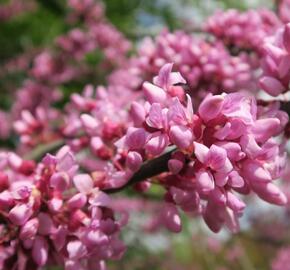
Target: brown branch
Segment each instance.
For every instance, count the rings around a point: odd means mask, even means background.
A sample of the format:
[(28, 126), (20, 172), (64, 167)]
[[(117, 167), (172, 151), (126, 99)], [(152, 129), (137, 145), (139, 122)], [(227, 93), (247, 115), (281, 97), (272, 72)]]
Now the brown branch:
[(281, 102), (281, 108), (279, 108), (285, 112), (290, 116), (290, 102)]
[[(115, 193), (121, 191), (126, 188), (139, 182), (141, 182), (147, 179), (158, 175), (169, 170), (167, 164), (172, 154), (177, 148), (173, 147), (168, 148), (166, 153), (154, 159), (152, 159), (144, 163), (141, 167), (132, 177), (127, 184), (119, 188), (115, 188), (106, 190), (107, 193)], [(38, 161), (42, 159), (46, 153), (51, 153), (56, 151), (66, 143), (61, 139), (45, 145), (41, 145), (33, 150), (33, 151), (24, 156), (24, 159), (29, 160), (33, 160)]]
[(119, 188), (106, 190), (107, 193), (115, 193), (120, 191), (126, 188), (139, 182), (141, 182), (147, 179), (158, 175), (169, 170), (167, 164), (172, 154), (176, 149), (177, 148), (171, 148), (164, 154), (154, 159), (148, 161), (144, 163), (141, 167), (133, 176), (128, 182), (127, 184)]

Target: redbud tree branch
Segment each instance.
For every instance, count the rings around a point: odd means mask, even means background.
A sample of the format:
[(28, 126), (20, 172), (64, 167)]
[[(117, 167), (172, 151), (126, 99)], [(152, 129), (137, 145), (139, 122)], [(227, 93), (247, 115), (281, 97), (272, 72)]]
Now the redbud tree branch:
[[(127, 183), (127, 184), (119, 188), (114, 188), (106, 190), (107, 193), (115, 193), (125, 189), (132, 185), (158, 175), (164, 172), (168, 171), (168, 165), (167, 167), (168, 162), (171, 157), (171, 155), (176, 149), (175, 147), (171, 147), (162, 155), (156, 158), (150, 160), (144, 163), (141, 167), (131, 178)], [(39, 161), (47, 153), (54, 152), (58, 150), (58, 149), (65, 144), (65, 140), (61, 139), (51, 143), (37, 147), (31, 152), (24, 157), (24, 159), (29, 159)], [(287, 103), (282, 103), (281, 110), (285, 111), (290, 117), (290, 102), (285, 102)]]
[(172, 153), (177, 149), (171, 147), (167, 152), (160, 156), (154, 159), (148, 161), (144, 163), (141, 167), (132, 177), (128, 182), (127, 184), (119, 188), (106, 190), (107, 193), (115, 193), (120, 191), (126, 188), (139, 182), (141, 182), (147, 179), (158, 175), (164, 172), (168, 171), (168, 165), (167, 167), (168, 162), (171, 157)]
[[(168, 171), (167, 163), (171, 157), (171, 154), (177, 149), (174, 147), (169, 147), (166, 152), (162, 155), (156, 158), (150, 160), (144, 163), (141, 167), (131, 178), (126, 185), (119, 188), (106, 190), (107, 193), (115, 193), (120, 191), (130, 186), (147, 179), (158, 175), (164, 172)], [(24, 159), (37, 161), (41, 160), (46, 153), (51, 153), (56, 152), (59, 148), (65, 144), (64, 140), (60, 139), (51, 143), (43, 145), (38, 146), (31, 152), (24, 156)]]
[[(107, 193), (114, 193), (119, 192), (135, 184), (158, 175), (169, 170), (167, 165), (170, 158), (172, 154), (176, 149), (171, 147), (162, 155), (156, 158), (150, 160), (144, 163), (141, 167), (131, 178), (127, 183), (127, 184), (119, 188), (114, 188), (106, 190)], [(62, 146), (66, 143), (63, 139), (61, 139), (45, 145), (42, 145), (36, 148), (31, 152), (24, 157), (24, 159), (30, 159), (38, 161), (47, 153), (55, 152)], [(282, 103), (281, 110), (285, 111), (290, 117), (290, 102)]]

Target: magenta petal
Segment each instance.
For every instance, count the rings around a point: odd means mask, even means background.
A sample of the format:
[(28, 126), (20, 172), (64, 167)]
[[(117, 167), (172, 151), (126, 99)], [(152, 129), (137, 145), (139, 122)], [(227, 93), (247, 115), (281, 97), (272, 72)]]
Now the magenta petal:
[(252, 186), (253, 190), (256, 192), (259, 197), (268, 202), (273, 204), (280, 205), (285, 205), (287, 202), (287, 198), (283, 192), (276, 186), (270, 182), (268, 183), (253, 183)]
[(38, 266), (43, 266), (46, 264), (48, 257), (48, 244), (46, 240), (43, 237), (37, 236), (34, 241), (34, 242), (32, 250), (32, 256), (35, 262)]
[(67, 173), (63, 172), (59, 172), (54, 174), (53, 174), (50, 179), (50, 186), (59, 191), (62, 192), (69, 186), (70, 182), (69, 175)]
[(53, 222), (51, 218), (48, 214), (44, 213), (40, 213), (38, 216), (39, 224), (39, 228), (38, 230), (39, 234), (43, 235), (47, 235), (51, 234), (54, 230), (55, 228)]
[(169, 108), (168, 113), (168, 119), (169, 123), (173, 122), (174, 124), (181, 125), (185, 125), (187, 124), (187, 120), (186, 111), (185, 109), (180, 102), (178, 98), (174, 98), (173, 103)]
[(283, 44), (288, 53), (290, 53), (290, 25), (289, 23), (285, 25), (283, 36)]
[(279, 119), (275, 118), (269, 118), (265, 119), (260, 119), (256, 121), (255, 122), (252, 128), (252, 131), (255, 138), (257, 142), (264, 142), (270, 138), (271, 137), (277, 134), (277, 130), (279, 133), (280, 129), (280, 123)]
[(164, 152), (169, 143), (169, 140), (167, 134), (155, 133), (148, 141), (145, 146), (145, 148), (146, 152), (154, 156), (157, 156)]
[(223, 224), (223, 220), (221, 218), (219, 214), (219, 210), (215, 208), (217, 207), (212, 206), (212, 203), (208, 203), (203, 214), (204, 221), (205, 221), (207, 225), (212, 231), (216, 233), (219, 232)]
[(183, 162), (177, 159), (170, 159), (168, 162), (168, 167), (170, 171), (174, 174), (178, 174), (182, 168), (183, 168), (184, 164)]
[(285, 55), (287, 56), (282, 57), (280, 62), (278, 68), (279, 77), (282, 78), (286, 77), (289, 74), (290, 70), (290, 55)]
[(92, 116), (88, 114), (82, 114), (80, 117), (81, 120), (83, 125), (87, 131), (92, 132), (92, 133), (98, 129), (99, 125), (98, 121)]
[(138, 170), (142, 164), (143, 160), (142, 156), (137, 152), (134, 151), (130, 151), (127, 156), (126, 161), (126, 166), (131, 170), (134, 172)]
[(125, 140), (126, 145), (127, 145), (130, 150), (135, 150), (142, 149), (144, 146), (146, 139), (146, 133), (144, 129), (140, 128), (129, 128), (126, 135)]
[(166, 100), (166, 93), (163, 89), (148, 82), (145, 82), (143, 85), (144, 94), (146, 98), (151, 104), (154, 103), (159, 103), (163, 104)]
[(193, 135), (193, 131), (189, 128), (185, 126), (177, 125), (171, 127), (169, 132), (169, 136), (173, 144), (174, 144), (181, 149), (185, 149), (191, 145), (192, 145), (194, 137)]
[(75, 160), (74, 155), (70, 152), (70, 148), (68, 146), (64, 146), (58, 151), (57, 156), (58, 161), (57, 168), (58, 171), (62, 171), (66, 172), (70, 170), (75, 164)]
[(228, 191), (227, 194), (227, 204), (233, 211), (241, 213), (245, 208), (246, 206), (244, 202), (242, 201), (236, 196), (231, 192)]
[(240, 188), (244, 186), (245, 184), (244, 179), (239, 175), (237, 171), (231, 171), (229, 175), (229, 179), (228, 183), (231, 187), (236, 188)]
[(202, 102), (199, 107), (198, 112), (201, 118), (206, 122), (211, 120), (212, 119), (213, 119), (219, 115), (222, 109), (224, 101), (224, 97), (220, 95), (214, 95), (216, 96), (208, 95)]
[(109, 207), (110, 207), (111, 203), (111, 199), (107, 194), (103, 192), (98, 190), (94, 190), (94, 191), (89, 200), (89, 203), (94, 206)]
[(64, 246), (66, 242), (67, 232), (68, 234), (67, 228), (65, 228), (61, 226), (59, 226), (50, 236), (51, 239), (57, 251), (60, 251)]
[(200, 170), (196, 175), (197, 187), (198, 185), (199, 190), (205, 193), (207, 193), (213, 190), (215, 186), (214, 179), (211, 173), (207, 171), (203, 170)]
[(144, 107), (140, 103), (136, 102), (132, 102), (130, 110), (130, 114), (136, 126), (141, 126), (142, 124), (145, 120), (146, 113)]
[(78, 193), (76, 194), (70, 198), (67, 202), (67, 206), (71, 209), (77, 208), (81, 208), (86, 204), (87, 200), (87, 198), (86, 194), (80, 193)]
[(37, 218), (33, 218), (24, 224), (22, 228), (21, 227), (20, 235), (19, 235), (21, 240), (32, 239), (34, 238), (38, 230), (39, 224), (39, 222)]
[(87, 194), (91, 192), (93, 188), (93, 181), (89, 174), (80, 174), (78, 175), (76, 175), (73, 179), (74, 184), (78, 191), (82, 193)]
[(8, 215), (10, 221), (16, 225), (22, 225), (27, 222), (28, 218), (29, 219), (33, 212), (31, 207), (27, 204), (18, 204), (11, 209)]
[(195, 142), (194, 143), (194, 153), (196, 157), (201, 163), (205, 163), (207, 155), (209, 151), (209, 147), (208, 149), (205, 145)]
[(67, 260), (65, 263), (65, 270), (85, 270), (81, 264), (78, 260)]
[(284, 86), (281, 84), (282, 83), (273, 77), (265, 76), (260, 79), (260, 84), (263, 89), (269, 94), (273, 96), (277, 96), (282, 93), (286, 90)]
[(243, 177), (248, 180), (246, 181), (255, 182), (268, 182), (272, 180), (270, 173), (266, 170), (263, 167), (260, 163), (255, 161), (249, 160), (248, 160), (244, 162), (243, 169)]
[(181, 221), (177, 208), (174, 204), (166, 203), (162, 211), (162, 215), (164, 224), (168, 230), (169, 230), (176, 233), (180, 232), (182, 228), (181, 225)]
[(70, 259), (79, 259), (86, 255), (87, 254), (87, 250), (84, 244), (81, 242), (77, 240), (73, 241), (72, 241), (67, 244), (67, 249), (69, 256)]
[(218, 170), (224, 166), (226, 161), (227, 155), (227, 151), (222, 148), (215, 145), (212, 145), (209, 150), (205, 160), (205, 162), (210, 168), (214, 170)]
[(149, 111), (149, 114), (146, 120), (146, 122), (149, 126), (154, 128), (161, 129), (163, 126), (163, 118), (161, 105), (157, 103), (153, 103)]
[(231, 208), (226, 208), (224, 216), (225, 220), (225, 222), (227, 226), (232, 233), (237, 233), (240, 229), (240, 227), (238, 219), (237, 213), (230, 209)]
[(163, 65), (159, 72), (158, 76), (154, 78), (153, 82), (160, 87), (165, 89), (169, 86), (172, 85), (170, 81), (170, 75), (173, 67), (173, 63), (168, 63), (164, 65)]
[(56, 212), (60, 211), (60, 210), (63, 205), (63, 200), (59, 198), (55, 197), (54, 197), (48, 202), (48, 206), (49, 208), (52, 212)]

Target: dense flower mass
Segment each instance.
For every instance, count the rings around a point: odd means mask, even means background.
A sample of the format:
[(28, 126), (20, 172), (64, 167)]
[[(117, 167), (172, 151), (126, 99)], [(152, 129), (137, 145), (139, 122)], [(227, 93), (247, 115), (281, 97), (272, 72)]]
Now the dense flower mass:
[[(277, 2), (277, 14), (267, 9), (242, 12), (236, 10), (220, 11), (207, 19), (196, 32), (163, 30), (154, 37), (145, 37), (136, 44), (130, 40), (106, 19), (105, 4), (94, 0), (67, 0), (67, 10), (60, 11), (65, 18), (65, 27), (59, 35), (53, 38), (53, 45), (26, 52), (4, 63), (1, 69), (0, 120), (0, 269), (39, 270), (49, 267), (59, 266), (67, 270), (106, 270), (108, 261), (121, 259), (126, 250), (121, 233), (129, 221), (129, 214), (146, 212), (150, 214), (149, 222), (142, 221), (142, 230), (153, 234), (163, 227), (178, 234), (182, 229), (182, 213), (186, 213), (190, 221), (201, 218), (210, 230), (216, 233), (226, 226), (232, 233), (240, 230), (240, 220), (248, 205), (254, 205), (259, 199), (273, 205), (289, 207), (289, 176), (288, 170), (289, 106), (286, 96), (289, 89), (290, 73), (290, 31), (288, 1)], [(16, 9), (16, 0), (9, 5), (0, 6), (0, 20), (12, 20), (10, 9), (26, 12), (23, 7)], [(272, 264), (273, 270), (284, 269), (288, 250), (282, 250)], [(229, 262), (245, 255), (245, 251), (240, 246), (227, 253)], [(12, 80), (6, 84), (4, 78), (14, 75), (21, 71), (23, 78), (17, 85)], [(154, 201), (149, 206), (144, 203), (153, 193)], [(213, 243), (212, 250), (217, 253), (223, 249)], [(279, 101), (274, 97), (285, 94)], [(287, 181), (279, 186), (281, 178)], [(264, 100), (265, 93), (271, 95)]]
[[(242, 213), (246, 205), (237, 194), (247, 194), (252, 191), (268, 202), (280, 205), (284, 205), (287, 201), (286, 196), (271, 182), (280, 176), (286, 161), (286, 156), (275, 137), (281, 134), (288, 120), (288, 115), (278, 109), (277, 104), (266, 107), (257, 105), (255, 99), (248, 95), (239, 93), (215, 95), (209, 94), (203, 101), (194, 115), (191, 100), (188, 95), (186, 101), (170, 95), (174, 84), (185, 82), (179, 73), (171, 73), (172, 64), (167, 64), (160, 71), (159, 76), (154, 79), (155, 85), (147, 82), (143, 84), (144, 94), (147, 100), (143, 108), (137, 103), (133, 104), (131, 110), (135, 126), (128, 129), (127, 133), (123, 139), (123, 147), (129, 150), (129, 160), (134, 166), (141, 165), (141, 161), (162, 154), (168, 146), (174, 146), (178, 149), (168, 162), (168, 167), (171, 173), (161, 177), (160, 181), (168, 191), (166, 199), (169, 203), (178, 205), (187, 212), (201, 212), (207, 224), (212, 230), (218, 231), (225, 222), (234, 231), (238, 230), (238, 218)], [(168, 216), (174, 223), (175, 216)]]
[[(221, 42), (212, 43), (198, 37), (179, 31), (172, 33), (165, 31), (153, 40), (150, 38), (145, 38), (141, 44), (138, 52), (138, 56), (132, 58), (126, 70), (119, 70), (113, 73), (110, 77), (111, 84), (121, 84), (134, 89), (139, 89), (143, 80), (153, 78), (158, 72), (163, 65), (169, 62), (174, 62), (176, 68), (187, 81), (189, 88), (188, 90), (189, 94), (195, 97), (194, 101), (204, 97), (208, 93), (232, 92), (239, 90), (248, 91), (255, 88), (255, 76), (253, 75), (251, 62), (248, 56), (244, 54), (237, 56), (232, 56)], [(129, 79), (123, 80), (124, 75)]]
[(266, 40), (264, 45), (265, 55), (262, 66), (263, 70), (263, 75), (260, 81), (261, 86), (269, 95), (276, 96), (289, 90), (290, 72), (289, 60), (290, 54), (290, 24), (286, 24), (283, 28), (279, 30), (275, 36), (270, 38)]
[(251, 10), (243, 13), (236, 10), (218, 11), (211, 17), (207, 21), (205, 25), (205, 30), (215, 35), (218, 39), (222, 39), (229, 46), (234, 46), (238, 48), (238, 49), (253, 50), (256, 52), (260, 52), (261, 48), (261, 43), (265, 37), (274, 34), (278, 27), (281, 23), (279, 19), (276, 14), (268, 10), (264, 9), (265, 10)]
[(1, 227), (1, 258), (0, 263), (1, 269), (37, 269), (42, 266), (57, 263), (65, 265), (65, 269), (104, 269), (105, 265), (104, 260), (111, 258), (119, 258), (125, 250), (123, 243), (118, 238), (118, 233), (121, 227), (126, 224), (126, 215), (121, 215), (120, 219), (115, 218), (114, 210), (111, 206), (111, 199), (95, 185), (90, 175), (77, 173), (78, 167), (73, 156), (68, 147), (64, 147), (54, 156), (48, 154), (37, 166), (31, 161), (25, 161), (13, 153), (1, 153), (1, 191), (0, 195), (2, 220)]

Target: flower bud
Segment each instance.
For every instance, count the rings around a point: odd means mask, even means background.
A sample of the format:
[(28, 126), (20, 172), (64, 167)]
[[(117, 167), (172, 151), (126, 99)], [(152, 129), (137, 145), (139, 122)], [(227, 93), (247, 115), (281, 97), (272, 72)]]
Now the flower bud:
[(37, 218), (33, 218), (23, 225), (20, 231), (20, 235), (19, 236), (21, 240), (24, 240), (34, 238), (38, 230), (39, 224), (39, 222)]
[(148, 82), (145, 82), (143, 85), (143, 89), (146, 100), (148, 100), (151, 104), (154, 103), (161, 103), (161, 104), (165, 103), (167, 96), (166, 98), (166, 93), (163, 89)]
[(138, 170), (140, 167), (143, 161), (142, 157), (138, 152), (132, 151), (128, 153), (126, 160), (126, 165), (128, 168), (134, 172)]
[(198, 112), (201, 118), (206, 122), (207, 122), (213, 119), (218, 116), (221, 111), (223, 106), (224, 100), (223, 96), (219, 95), (211, 96), (213, 95), (208, 95), (202, 102), (199, 107)]
[(169, 135), (172, 142), (174, 144), (181, 149), (185, 149), (187, 148), (192, 144), (194, 137), (193, 138), (193, 133), (191, 129), (185, 126), (177, 125), (170, 127)]

